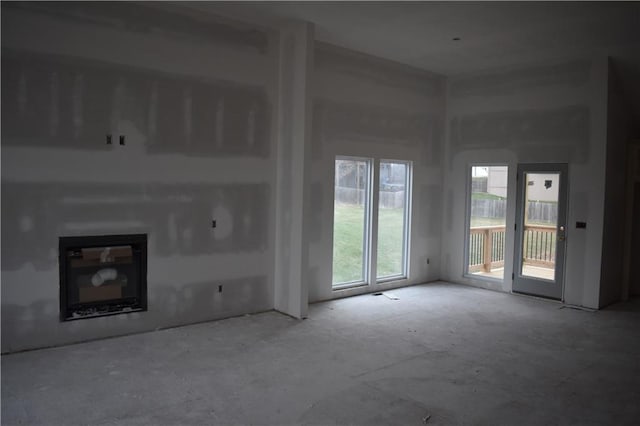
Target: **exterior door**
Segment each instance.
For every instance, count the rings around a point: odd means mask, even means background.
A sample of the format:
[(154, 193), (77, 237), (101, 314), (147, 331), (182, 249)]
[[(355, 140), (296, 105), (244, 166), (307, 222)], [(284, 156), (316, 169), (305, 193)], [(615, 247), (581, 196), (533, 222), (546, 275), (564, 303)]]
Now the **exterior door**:
[(516, 218), (516, 236), (513, 292), (528, 294), (562, 300), (566, 234), (567, 164), (520, 164), (517, 171)]

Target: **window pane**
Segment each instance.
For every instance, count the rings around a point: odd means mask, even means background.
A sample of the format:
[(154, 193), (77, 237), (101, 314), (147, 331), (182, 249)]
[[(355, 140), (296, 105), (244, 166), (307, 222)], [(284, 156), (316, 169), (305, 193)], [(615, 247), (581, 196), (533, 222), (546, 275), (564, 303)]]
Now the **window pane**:
[(555, 277), (556, 235), (559, 194), (559, 183), (560, 177), (559, 173), (524, 173), (526, 185), (525, 190), (526, 200), (524, 222), (524, 234), (522, 240), (522, 250), (523, 256), (520, 275), (553, 281)]
[(377, 278), (381, 279), (402, 276), (406, 276), (407, 216), (409, 167), (408, 163), (402, 162), (380, 161), (380, 176), (377, 248)]
[(369, 197), (370, 179), (370, 160), (337, 158), (335, 166), (334, 230), (333, 245), (333, 286), (366, 281), (366, 261), (368, 254), (367, 246), (370, 203)]
[(507, 166), (474, 166), (471, 171), (470, 218), (468, 246), (468, 265), (467, 272), (471, 274), (491, 277), (500, 279), (504, 279), (504, 252), (505, 242), (508, 170)]

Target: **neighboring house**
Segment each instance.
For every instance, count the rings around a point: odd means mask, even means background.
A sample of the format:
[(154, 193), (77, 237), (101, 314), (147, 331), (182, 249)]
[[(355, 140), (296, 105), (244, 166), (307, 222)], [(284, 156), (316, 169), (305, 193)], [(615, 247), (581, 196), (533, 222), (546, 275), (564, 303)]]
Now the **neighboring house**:
[(487, 178), (487, 193), (502, 197), (507, 197), (508, 173), (508, 167), (488, 167)]
[(536, 174), (527, 176), (527, 198), (531, 201), (545, 201), (558, 202), (558, 174)]
[[(527, 193), (529, 201), (557, 201), (558, 193), (558, 176), (554, 174), (534, 174), (527, 176)], [(487, 181), (486, 192), (490, 194), (502, 197), (507, 197), (508, 173), (507, 167), (488, 167), (486, 170)]]

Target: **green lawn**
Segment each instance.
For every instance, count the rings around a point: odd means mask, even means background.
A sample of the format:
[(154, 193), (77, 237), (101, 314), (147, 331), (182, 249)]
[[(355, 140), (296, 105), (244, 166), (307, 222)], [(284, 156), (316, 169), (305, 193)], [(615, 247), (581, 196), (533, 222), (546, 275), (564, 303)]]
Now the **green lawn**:
[[(364, 212), (363, 207), (351, 205), (337, 205), (334, 210), (333, 274), (333, 283), (340, 283), (363, 280), (363, 256)], [(378, 277), (394, 275), (402, 273), (403, 235), (403, 209), (379, 209), (378, 255)]]
[(482, 192), (473, 192), (472, 194), (472, 198), (475, 199), (481, 199), (500, 200), (506, 200), (506, 197), (503, 197), (488, 193)]
[(385, 277), (403, 274), (403, 236), (404, 214), (403, 209), (389, 209), (381, 208), (379, 211), (378, 248), (377, 265), (377, 277)]

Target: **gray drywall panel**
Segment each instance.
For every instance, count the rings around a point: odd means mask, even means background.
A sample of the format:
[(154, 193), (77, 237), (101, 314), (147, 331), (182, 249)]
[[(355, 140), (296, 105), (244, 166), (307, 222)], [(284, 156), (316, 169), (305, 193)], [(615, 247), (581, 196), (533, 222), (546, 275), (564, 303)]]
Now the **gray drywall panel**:
[(435, 127), (437, 122), (437, 116), (429, 116), (422, 113), (368, 105), (364, 104), (348, 104), (320, 99), (315, 102), (314, 107), (321, 118), (317, 124), (323, 131), (322, 137), (329, 140), (351, 140), (355, 142), (374, 143), (381, 143), (417, 147), (424, 145), (429, 146), (436, 143), (428, 137), (436, 133)]
[[(630, 259), (640, 259), (640, 224), (636, 221), (632, 225), (631, 248)], [(640, 274), (630, 274), (629, 295), (634, 296), (640, 296)], [(640, 215), (640, 182), (635, 182), (633, 189), (633, 196), (634, 204), (631, 208), (635, 215)], [(638, 163), (640, 165), (640, 159)]]
[(319, 97), (329, 99), (339, 103), (350, 104), (355, 102), (372, 106), (376, 106), (386, 109), (395, 109), (401, 112), (420, 110), (435, 113), (441, 113), (441, 108), (435, 104), (425, 104), (424, 100), (428, 98), (440, 98), (444, 96), (444, 88), (440, 81), (442, 77), (431, 73), (370, 56), (347, 50), (335, 46), (319, 43), (315, 53), (316, 69), (324, 78), (315, 80), (314, 89)]
[[(270, 204), (269, 186), (265, 184), (206, 185), (198, 184), (167, 185), (153, 184), (42, 184), (2, 182), (2, 214), (4, 227), (2, 237), (2, 270), (16, 270), (29, 263), (37, 270), (56, 267), (57, 259), (51, 259), (49, 254), (57, 250), (58, 236), (99, 235), (110, 232), (114, 225), (131, 233), (142, 231), (151, 233), (156, 246), (150, 248), (153, 255), (164, 256), (178, 255), (193, 256), (216, 253), (230, 253), (248, 251), (265, 251), (268, 247), (267, 234)], [(216, 219), (216, 228), (211, 227), (211, 219)]]
[(103, 2), (95, 4), (84, 2), (59, 2), (54, 4), (45, 2), (15, 2), (5, 7), (11, 11), (26, 11), (35, 16), (52, 17), (61, 23), (86, 25), (90, 24), (96, 29), (109, 28), (118, 31), (124, 29), (141, 34), (158, 36), (183, 40), (188, 43), (215, 43), (255, 53), (267, 53), (269, 46), (268, 35), (248, 25), (188, 11), (175, 9), (168, 5), (150, 8), (139, 4), (123, 2)]
[[(83, 3), (52, 5), (34, 3), (2, 5), (2, 251), (2, 352), (8, 352), (173, 326), (273, 308), (275, 171), (273, 131), (277, 51), (273, 34), (222, 20), (213, 22), (203, 17), (165, 13), (169, 5)], [(148, 233), (148, 312), (60, 323), (58, 309), (59, 273), (57, 261), (59, 236)], [(112, 144), (106, 144), (106, 135), (112, 134)], [(125, 135), (124, 145), (119, 144), (119, 135)]]
[(3, 49), (2, 76), (3, 107), (2, 116), (5, 145), (36, 146), (99, 150), (112, 150), (113, 146), (88, 141), (103, 141), (106, 134), (117, 135), (124, 131), (118, 124), (125, 119), (145, 136), (145, 149), (150, 153), (181, 153), (195, 156), (268, 158), (270, 149), (269, 130), (271, 118), (271, 108), (265, 87), (241, 85), (231, 82), (169, 76), (164, 73), (117, 66), (99, 61), (49, 55), (32, 54)]
[(622, 296), (624, 245), (620, 242), (625, 240), (625, 232), (629, 232), (625, 227), (625, 185), (627, 177), (626, 168), (626, 150), (628, 142), (632, 135), (632, 119), (631, 110), (625, 98), (614, 69), (609, 61), (607, 117), (606, 181), (604, 211), (603, 248), (599, 308), (620, 300)]
[(442, 226), (442, 189), (440, 185), (434, 184), (425, 184), (420, 189), (421, 202), (428, 206), (429, 210), (429, 216), (431, 219), (428, 224), (427, 231), (427, 236), (433, 238), (439, 238)]
[(589, 83), (590, 75), (590, 61), (583, 60), (561, 64), (541, 65), (524, 68), (508, 69), (485, 74), (474, 75), (457, 80), (450, 86), (449, 97), (453, 100), (460, 98), (507, 96), (526, 90), (546, 89), (550, 87), (573, 88), (579, 88)]
[(5, 302), (3, 296), (2, 315), (2, 353), (40, 347), (51, 346), (119, 335), (141, 332), (243, 314), (247, 312), (258, 312), (272, 309), (267, 276), (241, 276), (237, 278), (206, 281), (177, 283), (164, 281), (152, 283), (149, 289), (149, 311), (113, 316), (66, 322), (59, 322), (56, 286), (57, 271), (53, 271), (50, 275), (52, 291), (46, 293), (42, 292), (28, 303), (19, 303)]
[(314, 29), (312, 24), (304, 22), (287, 22), (280, 34), (279, 54), (279, 84), (280, 92), (278, 109), (277, 158), (275, 272), (274, 306), (277, 310), (297, 318), (306, 318), (308, 306), (308, 282), (306, 278), (308, 263), (309, 218), (311, 201), (309, 173), (311, 153), (311, 107), (310, 88), (313, 64)]
[(589, 138), (589, 106), (572, 106), (541, 110), (529, 110), (524, 108), (517, 111), (506, 111), (488, 112), (452, 118), (451, 123), (450, 141), (452, 150), (481, 149), (510, 149), (524, 151), (531, 156), (546, 149), (555, 151), (554, 155), (558, 158), (563, 157), (582, 164), (588, 160), (589, 152), (589, 146), (583, 142)]
[[(221, 38), (215, 35), (217, 29), (224, 33), (230, 24), (218, 22), (204, 22), (211, 32), (207, 36), (196, 28), (201, 27), (201, 16), (186, 16), (182, 10), (175, 13), (175, 19), (183, 19), (191, 24), (183, 27), (180, 31), (157, 30), (165, 23), (154, 22), (155, 29), (143, 30), (134, 25), (127, 25), (128, 8), (132, 3), (124, 3), (114, 6), (118, 14), (117, 18), (97, 18), (93, 16), (78, 16), (70, 20), (65, 5), (53, 4), (45, 12), (27, 7), (14, 7), (14, 3), (2, 5), (2, 47), (39, 53), (107, 61), (119, 65), (161, 71), (169, 74), (221, 79), (246, 84), (269, 84), (274, 77), (270, 64), (273, 60), (273, 46), (269, 43), (268, 50), (237, 47), (245, 43), (245, 32), (255, 32), (259, 38), (271, 39), (267, 31), (244, 28), (237, 32), (235, 37), (228, 37), (229, 33)], [(100, 15), (100, 4), (86, 2), (81, 7), (91, 10), (93, 15)], [(153, 11), (162, 6), (157, 3), (148, 3), (141, 7), (150, 12), (149, 19), (153, 18)], [(105, 19), (109, 21), (109, 25), (101, 25)]]

